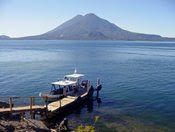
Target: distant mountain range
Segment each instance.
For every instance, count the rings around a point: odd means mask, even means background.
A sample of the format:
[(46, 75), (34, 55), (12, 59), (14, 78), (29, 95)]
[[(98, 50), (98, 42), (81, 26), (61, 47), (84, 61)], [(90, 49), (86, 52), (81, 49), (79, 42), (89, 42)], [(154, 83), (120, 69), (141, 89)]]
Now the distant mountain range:
[(0, 38), (0, 40), (7, 40), (11, 39), (11, 38), (5, 35), (1, 35)]
[(175, 38), (173, 38), (161, 37), (160, 35), (148, 34), (138, 33), (132, 32), (125, 30), (106, 20), (99, 17), (94, 14), (90, 13), (83, 16), (82, 15), (78, 15), (67, 21), (61, 25), (52, 30), (40, 35), (23, 37), (15, 38), (11, 38), (5, 35), (1, 36), (0, 37), (1, 40), (9, 40), (13, 39), (18, 40), (132, 40), (151, 41), (175, 41)]

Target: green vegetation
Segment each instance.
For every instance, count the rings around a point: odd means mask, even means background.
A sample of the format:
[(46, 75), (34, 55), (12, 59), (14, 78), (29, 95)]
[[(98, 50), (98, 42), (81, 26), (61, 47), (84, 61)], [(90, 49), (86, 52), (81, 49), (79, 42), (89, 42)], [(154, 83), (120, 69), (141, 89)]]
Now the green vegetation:
[[(75, 129), (75, 132), (173, 132), (173, 130), (167, 127), (160, 125), (162, 126), (157, 125), (153, 123), (151, 123), (140, 121), (139, 120), (132, 117), (124, 116), (120, 118), (116, 116), (112, 116), (112, 117), (107, 114), (108, 115), (98, 116), (90, 116), (84, 117), (84, 120), (87, 121), (83, 123)], [(82, 125), (83, 124), (85, 125)]]
[(95, 116), (94, 123), (93, 124), (94, 126), (90, 125), (86, 125), (84, 126), (82, 125), (78, 126), (76, 130), (74, 131), (77, 132), (95, 132), (95, 126), (94, 128), (95, 124), (99, 121), (100, 117), (101, 116)]
[(94, 126), (86, 126), (80, 125), (82, 126), (78, 126), (76, 130), (75, 128), (75, 132), (95, 132), (95, 130)]

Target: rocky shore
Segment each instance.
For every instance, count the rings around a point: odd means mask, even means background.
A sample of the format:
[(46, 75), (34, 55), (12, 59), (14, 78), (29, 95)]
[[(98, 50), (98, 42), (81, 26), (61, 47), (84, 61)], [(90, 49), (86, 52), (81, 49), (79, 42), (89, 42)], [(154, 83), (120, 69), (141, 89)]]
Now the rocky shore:
[(1, 116), (0, 121), (0, 131), (5, 132), (20, 132), (18, 131), (23, 132), (34, 132), (38, 131), (49, 132), (51, 131), (42, 121), (38, 120), (23, 118), (21, 118), (15, 115), (16, 116), (14, 116), (7, 117)]

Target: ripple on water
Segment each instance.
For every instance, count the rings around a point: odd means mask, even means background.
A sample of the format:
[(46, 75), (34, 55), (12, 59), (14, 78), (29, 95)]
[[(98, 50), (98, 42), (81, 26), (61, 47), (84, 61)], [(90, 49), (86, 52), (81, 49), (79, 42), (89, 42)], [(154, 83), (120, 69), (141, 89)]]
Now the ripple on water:
[(175, 43), (159, 42), (138, 42), (116, 41), (0, 41), (0, 95), (38, 95), (39, 92), (45, 91), (49, 91), (51, 82), (63, 77), (64, 74), (73, 72), (74, 68), (77, 68), (78, 72), (85, 73), (94, 86), (97, 77), (100, 77), (103, 87), (102, 91), (100, 95), (102, 99), (102, 106), (98, 110), (94, 110), (93, 115), (99, 114), (102, 119), (98, 125), (98, 129), (103, 128), (106, 130), (133, 130), (137, 129), (138, 131), (141, 129), (153, 131), (168, 131), (168, 128), (175, 126), (175, 114), (174, 110), (175, 108), (175, 79), (174, 81), (175, 73)]

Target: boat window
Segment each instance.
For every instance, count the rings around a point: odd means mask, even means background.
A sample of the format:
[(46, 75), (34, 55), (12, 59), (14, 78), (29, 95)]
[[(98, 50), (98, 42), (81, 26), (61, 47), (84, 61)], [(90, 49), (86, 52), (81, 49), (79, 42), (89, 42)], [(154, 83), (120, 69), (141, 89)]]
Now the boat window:
[(59, 89), (55, 89), (50, 92), (50, 94), (54, 95), (63, 94), (63, 89), (61, 88)]
[(72, 86), (69, 86), (69, 91), (72, 91), (73, 87), (72, 89)]
[(53, 84), (52, 83), (51, 90), (51, 91), (56, 89), (55, 85)]

